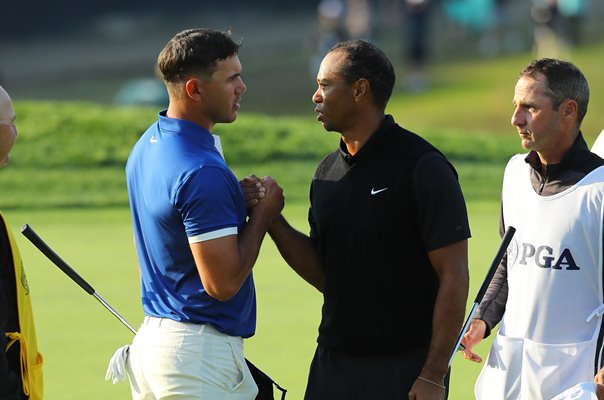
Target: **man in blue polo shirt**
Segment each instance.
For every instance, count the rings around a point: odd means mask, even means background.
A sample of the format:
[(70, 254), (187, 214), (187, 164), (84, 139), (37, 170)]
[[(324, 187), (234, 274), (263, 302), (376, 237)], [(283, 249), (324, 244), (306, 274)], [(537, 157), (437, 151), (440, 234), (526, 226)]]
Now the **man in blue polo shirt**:
[(181, 32), (172, 38), (159, 55), (158, 64), (168, 91), (170, 101), (168, 109), (159, 113), (159, 119), (144, 133), (131, 152), (126, 168), (126, 172), (136, 246), (141, 272), (142, 299), (145, 319), (130, 348), (127, 367), (134, 399), (186, 398), (191, 399), (254, 399), (258, 391), (243, 357), (243, 339), (255, 333), (256, 305), (252, 268), (257, 258), (262, 241), (272, 221), (284, 206), (282, 189), (270, 177), (262, 181), (264, 200), (247, 213), (245, 199), (238, 181), (226, 165), (218, 140), (210, 133), (216, 123), (231, 123), (236, 119), (241, 97), (246, 89), (241, 77), (242, 68), (238, 56), (239, 45), (227, 33), (206, 29), (193, 29)]

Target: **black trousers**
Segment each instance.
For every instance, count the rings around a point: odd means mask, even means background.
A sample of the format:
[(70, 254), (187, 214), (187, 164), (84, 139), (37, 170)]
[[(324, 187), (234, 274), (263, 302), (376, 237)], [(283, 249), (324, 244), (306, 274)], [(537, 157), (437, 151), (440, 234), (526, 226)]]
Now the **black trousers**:
[(7, 317), (8, 313), (7, 308), (7, 303), (2, 274), (0, 274), (0, 400), (12, 400), (19, 399), (20, 387), (18, 377), (9, 367), (5, 351), (7, 343), (5, 332), (7, 324)]
[[(318, 345), (312, 361), (304, 400), (407, 400), (409, 391), (420, 373), (425, 361), (428, 349), (422, 348), (403, 353), (379, 356), (354, 356), (335, 352)], [(448, 386), (449, 372), (445, 378), (445, 386)], [(448, 398), (448, 389), (445, 397)]]

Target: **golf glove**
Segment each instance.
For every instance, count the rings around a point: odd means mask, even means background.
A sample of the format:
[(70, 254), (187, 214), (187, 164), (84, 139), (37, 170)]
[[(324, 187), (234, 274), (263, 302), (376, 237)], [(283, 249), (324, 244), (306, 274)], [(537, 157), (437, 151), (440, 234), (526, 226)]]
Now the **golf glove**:
[(126, 368), (126, 364), (128, 356), (129, 349), (129, 345), (126, 345), (119, 348), (114, 354), (111, 359), (106, 373), (105, 380), (112, 380), (113, 384), (126, 380), (127, 374)]

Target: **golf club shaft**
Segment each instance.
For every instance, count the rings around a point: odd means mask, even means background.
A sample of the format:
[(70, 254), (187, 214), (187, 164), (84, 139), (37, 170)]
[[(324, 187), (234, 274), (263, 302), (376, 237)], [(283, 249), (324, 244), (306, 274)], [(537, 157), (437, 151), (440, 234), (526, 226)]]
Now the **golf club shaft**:
[(498, 267), (501, 262), (514, 235), (516, 230), (513, 226), (509, 226), (506, 230), (496, 254), (489, 268), (486, 276), (477, 294), (469, 314), (461, 330), (449, 360), (449, 366), (450, 366), (456, 353), (460, 348), (462, 339), (466, 332), (476, 311), (478, 306), (482, 300)]
[(136, 335), (136, 330), (114, 309), (99, 295), (95, 291), (93, 287), (74, 270), (55, 252), (44, 242), (28, 224), (26, 224), (21, 227), (22, 234), (27, 238), (51, 261), (85, 291), (97, 299), (101, 304), (124, 324), (130, 330)]
[(124, 318), (114, 309), (99, 295), (95, 292), (93, 295), (99, 302), (126, 326), (130, 331), (136, 335), (137, 331), (131, 326), (125, 318)]

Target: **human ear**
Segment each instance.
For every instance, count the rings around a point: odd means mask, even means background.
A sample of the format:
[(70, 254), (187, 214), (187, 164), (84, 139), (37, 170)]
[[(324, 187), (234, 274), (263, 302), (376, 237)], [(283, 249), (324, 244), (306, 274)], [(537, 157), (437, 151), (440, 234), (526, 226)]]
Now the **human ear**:
[(364, 97), (369, 91), (369, 83), (367, 79), (363, 78), (356, 81), (353, 86), (353, 93), (356, 99), (360, 99)]
[(195, 78), (190, 78), (185, 82), (185, 86), (184, 86), (187, 96), (194, 100), (198, 100), (197, 101), (201, 100), (201, 96), (202, 92), (199, 79)]
[(560, 107), (562, 108), (562, 116), (565, 118), (572, 118), (577, 116), (578, 112), (578, 105), (576, 101), (571, 99), (567, 99), (562, 103)]

